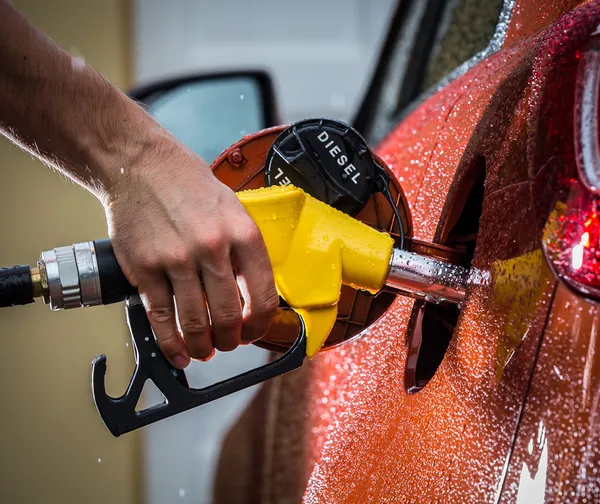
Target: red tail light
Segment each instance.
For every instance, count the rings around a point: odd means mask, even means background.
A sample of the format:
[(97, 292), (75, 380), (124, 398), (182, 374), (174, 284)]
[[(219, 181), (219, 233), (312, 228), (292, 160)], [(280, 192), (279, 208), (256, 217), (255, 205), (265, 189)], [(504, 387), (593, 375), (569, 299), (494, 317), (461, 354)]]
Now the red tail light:
[(547, 225), (544, 231), (543, 242), (546, 254), (556, 274), (570, 286), (586, 295), (600, 298), (600, 202), (597, 196), (590, 193), (579, 181), (573, 181), (571, 191), (565, 203), (557, 203), (554, 211), (550, 215)]
[[(567, 133), (554, 139), (560, 152), (557, 158), (548, 157), (548, 164), (554, 164), (553, 180), (548, 187), (555, 192), (552, 205), (547, 208), (548, 216), (542, 239), (545, 252), (551, 266), (559, 278), (569, 286), (585, 296), (600, 299), (600, 161), (598, 116), (599, 108), (598, 104), (600, 77), (600, 39), (593, 38), (588, 50), (582, 53), (576, 51), (577, 69), (572, 96), (571, 120), (564, 125), (565, 130), (570, 122), (573, 126), (572, 135)], [(560, 119), (554, 123), (560, 128)], [(567, 114), (561, 119), (569, 119)]]

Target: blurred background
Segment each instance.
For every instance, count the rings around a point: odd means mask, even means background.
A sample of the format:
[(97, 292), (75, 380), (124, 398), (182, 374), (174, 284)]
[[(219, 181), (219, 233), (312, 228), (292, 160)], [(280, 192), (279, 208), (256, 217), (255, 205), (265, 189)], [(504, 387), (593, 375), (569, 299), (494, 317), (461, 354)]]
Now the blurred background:
[[(53, 313), (41, 303), (24, 307), (0, 311), (0, 399), (3, 403), (0, 418), (0, 502), (13, 503), (210, 503), (215, 461), (223, 435), (255, 391), (247, 391), (119, 438), (112, 438), (97, 415), (90, 392), (90, 363), (98, 353), (108, 355), (108, 392), (119, 396), (125, 389), (134, 364), (123, 305)], [(204, 72), (255, 69), (267, 70), (273, 79), (280, 123), (313, 116), (326, 116), (349, 120), (355, 114), (369, 81), (396, 2), (392, 0), (305, 0), (301, 2), (221, 0), (101, 0), (14, 0), (14, 4), (45, 33), (74, 55), (83, 59), (125, 91), (162, 79)], [(102, 207), (93, 197), (0, 138), (0, 265), (34, 263), (42, 250), (107, 236)], [(156, 99), (149, 108), (161, 122), (194, 146), (209, 162), (225, 147), (245, 134), (265, 127), (253, 83), (241, 82), (230, 88), (215, 87), (217, 100), (201, 91), (198, 99), (213, 103), (213, 111), (203, 113), (210, 126), (222, 122), (230, 127), (216, 144), (204, 145), (201, 125), (190, 123), (189, 106), (174, 99)], [(208, 364), (193, 363), (188, 373), (193, 386), (203, 385), (265, 362), (267, 351), (253, 347), (217, 357)], [(244, 111), (245, 116), (233, 122), (219, 121), (235, 110)], [(146, 396), (149, 403), (158, 397), (151, 389)]]

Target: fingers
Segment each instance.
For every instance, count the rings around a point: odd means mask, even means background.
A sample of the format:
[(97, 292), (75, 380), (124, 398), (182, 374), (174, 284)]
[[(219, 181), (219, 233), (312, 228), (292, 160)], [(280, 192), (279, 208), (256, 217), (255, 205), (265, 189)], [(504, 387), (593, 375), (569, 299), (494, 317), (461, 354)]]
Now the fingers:
[[(137, 276), (140, 280), (139, 290), (145, 305), (149, 319), (163, 354), (176, 368), (186, 368), (190, 359), (207, 360), (217, 351), (232, 351), (243, 342), (250, 343), (262, 337), (270, 326), (279, 304), (279, 298), (275, 287), (271, 265), (263, 238), (257, 226), (237, 201), (241, 211), (232, 209), (227, 219), (214, 218), (212, 222), (190, 228), (185, 239), (161, 237), (161, 247), (148, 258), (136, 261)], [(233, 269), (239, 274), (239, 288)], [(177, 317), (180, 323), (181, 333), (177, 327)], [(243, 292), (243, 300), (240, 299), (240, 287)]]
[(214, 354), (214, 350), (207, 308), (198, 272), (191, 268), (186, 270), (172, 270), (169, 275), (175, 296), (180, 326), (191, 357), (200, 360), (207, 360)]
[(245, 229), (245, 235), (234, 251), (234, 258), (240, 278), (238, 278), (245, 302), (244, 306), (242, 339), (245, 344), (261, 338), (268, 331), (279, 304), (279, 297), (275, 287), (271, 265), (263, 238), (255, 224), (251, 222)]
[(230, 351), (236, 348), (241, 342), (242, 324), (242, 312), (238, 288), (229, 258), (229, 253), (225, 259), (215, 260), (210, 264), (205, 262), (202, 266), (202, 276), (211, 319), (213, 344), (218, 351)]
[[(215, 349), (225, 351), (232, 350), (240, 344), (243, 336), (247, 342), (260, 338), (267, 330), (278, 305), (278, 299), (265, 246), (258, 229), (233, 191), (215, 178), (206, 163), (176, 142), (168, 142), (141, 159), (140, 170), (127, 169), (134, 177), (121, 177), (127, 181), (134, 181), (135, 185), (119, 186), (119, 191), (105, 202), (110, 234), (119, 260), (129, 281), (138, 288), (159, 345), (166, 358), (177, 368), (186, 368), (190, 358), (205, 359), (211, 356)], [(243, 309), (233, 271), (238, 268), (245, 292)], [(176, 175), (159, 167), (163, 166), (178, 166)], [(177, 317), (180, 321), (181, 333), (177, 327)]]
[(150, 323), (154, 332), (161, 351), (174, 367), (181, 369), (185, 368), (189, 363), (189, 353), (186, 344), (177, 328), (174, 303), (171, 288), (166, 278), (160, 275), (147, 277), (145, 282), (140, 284), (139, 291)]

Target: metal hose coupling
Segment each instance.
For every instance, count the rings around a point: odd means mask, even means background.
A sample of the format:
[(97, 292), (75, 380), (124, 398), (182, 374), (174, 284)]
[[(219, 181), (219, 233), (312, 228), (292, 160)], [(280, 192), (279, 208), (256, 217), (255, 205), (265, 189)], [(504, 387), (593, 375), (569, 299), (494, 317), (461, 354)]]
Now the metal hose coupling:
[(49, 304), (52, 310), (75, 308), (102, 304), (98, 263), (93, 242), (85, 242), (68, 246), (58, 247), (48, 251), (42, 252), (38, 265), (39, 270), (44, 274), (43, 282), (46, 288), (42, 290), (44, 303)]
[(401, 294), (435, 303), (449, 302), (461, 305), (464, 299), (469, 275), (469, 271), (464, 267), (441, 261), (434, 258), (413, 253), (398, 249), (394, 249), (390, 261), (390, 266), (385, 285), (394, 289)]

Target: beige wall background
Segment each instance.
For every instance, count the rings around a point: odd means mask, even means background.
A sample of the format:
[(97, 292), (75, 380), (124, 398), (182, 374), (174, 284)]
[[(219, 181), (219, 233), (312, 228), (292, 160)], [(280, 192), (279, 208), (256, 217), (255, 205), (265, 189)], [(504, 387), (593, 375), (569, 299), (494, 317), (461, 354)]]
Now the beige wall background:
[[(106, 353), (108, 361), (108, 390), (115, 395), (124, 391), (134, 364), (122, 305), (52, 313), (42, 302), (31, 306), (0, 310), (0, 502), (15, 504), (27, 503), (128, 504), (141, 502), (141, 478), (139, 468), (139, 439), (135, 433), (115, 439), (105, 428), (93, 405), (90, 388), (90, 363), (97, 354)], [(0, 138), (0, 265), (35, 263), (41, 251), (58, 246), (104, 237), (107, 233), (102, 209), (96, 199)], [(66, 49), (78, 55), (122, 88), (129, 84), (130, 23), (128, 0), (14, 0), (15, 4), (41, 29)]]

